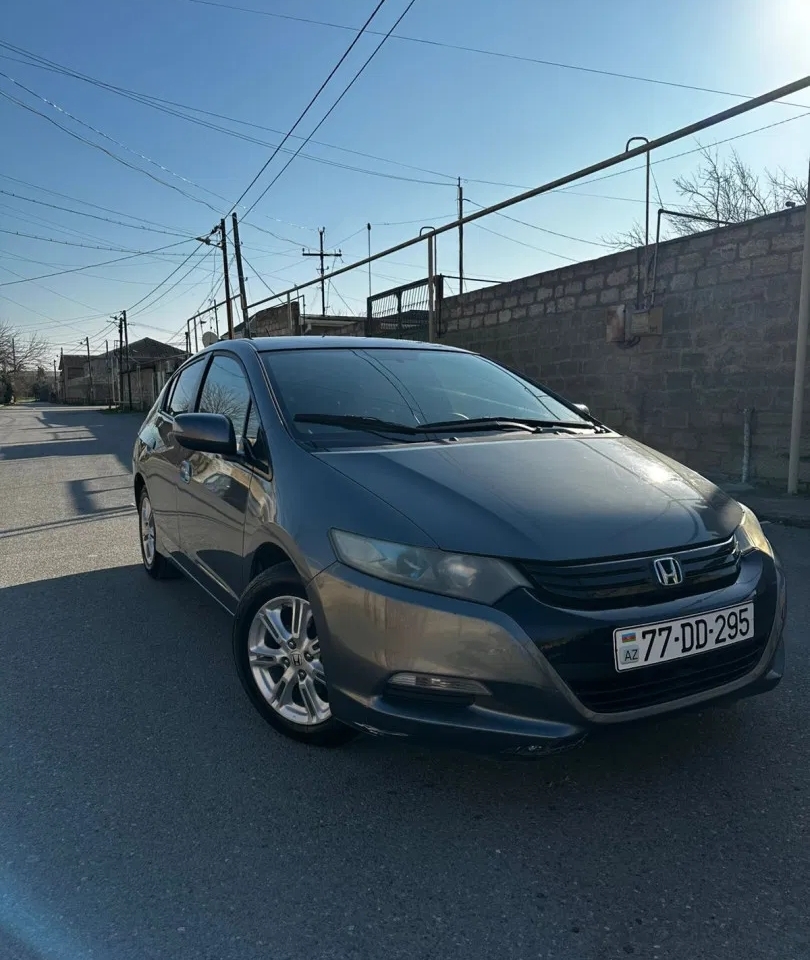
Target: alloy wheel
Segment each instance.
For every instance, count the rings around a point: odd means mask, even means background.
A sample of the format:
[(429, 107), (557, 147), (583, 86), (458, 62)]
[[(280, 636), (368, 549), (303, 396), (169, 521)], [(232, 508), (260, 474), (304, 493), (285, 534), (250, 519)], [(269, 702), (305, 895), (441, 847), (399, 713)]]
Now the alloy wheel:
[(320, 646), (310, 604), (299, 596), (279, 596), (264, 604), (254, 616), (248, 635), (248, 659), (254, 682), (269, 706), (279, 715), (289, 722), (300, 726), (312, 726), (330, 720), (331, 713), (323, 668), (320, 658)]
[(140, 531), (144, 560), (147, 567), (151, 568), (154, 562), (156, 553), (156, 538), (154, 516), (149, 498), (145, 493), (141, 498), (140, 513)]

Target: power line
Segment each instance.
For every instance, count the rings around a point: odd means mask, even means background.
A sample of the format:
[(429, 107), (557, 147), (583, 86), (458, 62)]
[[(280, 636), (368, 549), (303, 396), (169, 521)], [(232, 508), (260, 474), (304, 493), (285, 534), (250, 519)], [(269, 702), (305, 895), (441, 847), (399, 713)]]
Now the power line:
[[(505, 219), (550, 235), (590, 245), (610, 248), (610, 245), (599, 241), (593, 241), (541, 227), (535, 224), (515, 218), (506, 214), (498, 213), (496, 215)], [(465, 198), (466, 201), (481, 209), (485, 208), (483, 205), (469, 198)]]
[(21, 280), (9, 281), (0, 283), (0, 287), (14, 285), (26, 282), (31, 282), (72, 273), (81, 272), (87, 269), (93, 269), (98, 267), (111, 265), (143, 256), (150, 256), (159, 253), (173, 247), (179, 246), (190, 241), (180, 241), (177, 243), (164, 246), (151, 251), (130, 254), (126, 256), (98, 263), (75, 267)]
[(378, 0), (377, 4), (371, 14), (346, 50), (332, 69), (302, 112), (279, 144), (230, 209), (236, 209), (250, 190), (267, 168), (283, 145), (294, 132), (337, 71), (349, 55), (360, 38), (383, 5), (387, 0)]
[[(40, 266), (63, 268), (54, 275), (60, 275), (64, 272), (69, 272), (78, 269), (84, 272), (85, 268), (74, 268), (70, 267), (66, 264), (40, 260), (24, 256), (8, 251), (4, 251), (2, 255), (5, 258), (11, 258), (15, 260)], [(127, 279), (121, 278), (114, 278), (91, 274), (84, 274), (89, 277), (111, 283), (120, 284), (127, 284), (145, 286), (151, 286), (153, 281)], [(197, 282), (192, 282), (189, 286), (197, 286)], [(33, 282), (35, 278), (31, 278), (29, 282)], [(87, 269), (91, 269), (91, 265), (88, 265)]]
[[(73, 138), (84, 144), (100, 151), (117, 162), (179, 193), (194, 202), (202, 204), (216, 212), (216, 208), (206, 201), (196, 197), (175, 185), (128, 161), (102, 146), (78, 134), (48, 115), (3, 91), (0, 91), (0, 96), (28, 111), (44, 119)], [(98, 135), (146, 161), (154, 164), (163, 170), (187, 183), (191, 182), (131, 149), (74, 116), (67, 111), (31, 90), (0, 70), (0, 75), (33, 96), (52, 107), (82, 126), (86, 127)], [(195, 184), (190, 184), (216, 197), (217, 195)]]
[[(34, 285), (60, 298), (90, 310), (96, 309), (94, 307), (76, 299), (61, 293), (41, 283), (35, 282)], [(13, 275), (21, 279), (27, 279), (6, 265), (2, 265), (0, 268)]]
[[(286, 163), (264, 190), (243, 215), (243, 219), (250, 213), (295, 159), (303, 148), (336, 108), (375, 57), (395, 29), (414, 5), (415, 0), (409, 0), (408, 4), (395, 22), (352, 78), (326, 113), (311, 132), (309, 136), (304, 140)], [(384, 0), (379, 0), (381, 5)]]
[(575, 259), (552, 251), (541, 248), (518, 239), (498, 232), (486, 227), (476, 222), (474, 226), (481, 230), (509, 241), (539, 252), (559, 258), (574, 263), (579, 262)]
[[(723, 145), (792, 122), (809, 117), (810, 111), (804, 113), (742, 132), (738, 134), (665, 157), (651, 162), (651, 167), (700, 152), (705, 149)], [(644, 163), (635, 166), (596, 177), (586, 179), (582, 182), (587, 184), (600, 182), (646, 168)], [(558, 192), (572, 192), (563, 187)]]
[[(47, 242), (56, 243), (61, 245), (113, 252), (117, 252), (134, 253), (138, 255), (146, 255), (147, 252), (134, 251), (130, 248), (120, 247), (90, 245), (56, 238), (48, 237), (0, 228), (0, 233), (12, 235), (24, 238)], [(171, 244), (166, 247), (156, 248), (159, 250), (164, 250), (180, 244)], [(189, 242), (185, 240), (181, 242)]]
[[(779, 87), (749, 101), (723, 110), (658, 137), (641, 146), (611, 156), (500, 201), (443, 225), (436, 227), (427, 237), (427, 242), (461, 225), (476, 223), (484, 217), (545, 194), (553, 192), (580, 180), (585, 180), (606, 169), (617, 166), (670, 144), (698, 134), (704, 130), (747, 113), (755, 109), (810, 87), (810, 76), (806, 76)], [(426, 241), (426, 236), (421, 234), (409, 238), (334, 271), (332, 277), (341, 275)], [(293, 289), (281, 291), (281, 296), (311, 287), (315, 281), (308, 281), (296, 285)], [(252, 306), (258, 306), (262, 301), (256, 301)]]
[(336, 294), (346, 308), (350, 312), (350, 316), (356, 316), (352, 313), (352, 309), (337, 289), (330, 279), (329, 284), (329, 289)]
[(245, 255), (243, 249), (242, 258), (246, 266), (254, 273), (257, 278), (271, 294), (275, 295), (275, 291), (267, 284), (260, 272), (253, 267)]
[[(150, 299), (159, 290), (174, 276), (196, 255), (200, 252), (199, 247), (197, 247), (162, 281), (158, 284), (148, 293), (142, 297), (128, 308), (127, 312), (131, 314), (146, 301)], [(173, 289), (200, 264), (194, 264), (188, 272), (162, 294), (150, 303), (149, 307), (153, 306), (159, 300)], [(138, 312), (143, 312), (148, 308), (144, 307)]]
[[(33, 62), (22, 60), (15, 61), (75, 78), (147, 106), (238, 138), (263, 145), (272, 146), (262, 141), (248, 137), (242, 137), (235, 131), (213, 124), (209, 124), (165, 107), (167, 105), (264, 131), (280, 134), (281, 131), (253, 122), (230, 117), (211, 111), (170, 100), (141, 93), (96, 79), (9, 43), (0, 41), (0, 46), (21, 54)], [(348, 148), (313, 139), (310, 142), (332, 149), (364, 157), (445, 178), (449, 181), (456, 181), (454, 175)], [(314, 23), (350, 31), (356, 31), (354, 27), (257, 10), (253, 10), (208, 2), (209, 5), (298, 21), (306, 23)], [(616, 76), (640, 80), (645, 82), (679, 86), (705, 92), (711, 92), (743, 99), (743, 95), (727, 91), (714, 91), (709, 88), (693, 87), (687, 84), (676, 84), (644, 77), (633, 78), (631, 75), (615, 74)], [(476, 178), (462, 177), (463, 182), (508, 188), (522, 191), (528, 189), (526, 185)], [(299, 154), (307, 159), (375, 176), (386, 176), (380, 172), (341, 164), (307, 154)], [(520, 58), (514, 55), (497, 52), (461, 47), (459, 49), (502, 57), (522, 59), (546, 65), (558, 65), (551, 61), (538, 60), (534, 58)], [(644, 203), (636, 198), (618, 197), (587, 193), (575, 190), (565, 190), (567, 194), (627, 202)], [(439, 43), (432, 41), (393, 34), (394, 39), (407, 40), (418, 43)], [(285, 223), (298, 229), (314, 230), (315, 228), (305, 227), (262, 214), (265, 218)], [(601, 72), (590, 68), (579, 67), (567, 64), (558, 64), (562, 67), (585, 70), (589, 72)], [(800, 108), (802, 105), (779, 100), (774, 102)], [(417, 182), (430, 185), (444, 185), (430, 180), (418, 180)], [(383, 35), (375, 31), (366, 30), (370, 34)], [(610, 76), (615, 75), (608, 71), (601, 71)], [(298, 244), (285, 238), (285, 242)], [(203, 2), (203, 0), (191, 0), (191, 2)], [(749, 132), (754, 133), (765, 127)], [(670, 158), (663, 158), (659, 163)], [(622, 175), (629, 170), (615, 175)], [(453, 47), (452, 43), (444, 45)], [(260, 229), (253, 224), (253, 228)], [(376, 224), (380, 226), (389, 224)]]
[[(204, 121), (177, 111), (183, 110), (282, 136), (284, 131), (250, 121), (232, 117), (212, 111), (171, 100), (146, 94), (100, 80), (0, 40), (0, 48), (6, 48), (22, 54), (26, 59), (1, 56), (7, 60), (81, 80), (106, 91), (187, 121), (258, 145), (266, 146), (272, 149), (277, 146), (219, 125)], [(311, 142), (319, 146), (436, 176), (444, 177), (451, 181), (455, 180), (454, 176), (405, 162), (313, 139)], [(321, 163), (376, 176), (388, 176), (389, 178), (431, 184), (437, 182), (422, 179), (398, 177), (393, 175), (344, 164), (310, 154), (300, 154), (304, 158)], [(272, 217), (268, 217), (299, 229), (315, 230)], [(471, 181), (510, 187), (515, 185), (488, 181)], [(289, 139), (305, 139), (299, 136), (290, 135)], [(288, 149), (279, 152), (293, 152)]]
[(77, 210), (34, 198), (27, 197), (8, 191), (0, 189), (1, 194), (20, 200), (68, 213), (133, 229), (175, 236), (186, 236), (187, 234), (178, 231), (168, 230), (136, 224), (129, 224), (123, 221)]
[[(74, 197), (37, 184), (14, 177), (4, 173), (0, 173), (0, 178), (64, 199), (110, 213), (120, 217), (125, 217), (152, 226), (162, 227), (168, 231), (175, 232), (169, 227), (164, 224), (112, 209), (93, 202)], [(189, 235), (192, 231), (177, 231), (181, 235)]]
[[(744, 100), (750, 99), (749, 95), (675, 81), (670, 81), (580, 65), (469, 46), (448, 42), (397, 34), (393, 34), (392, 38), (401, 41), (466, 52), (596, 75), (692, 91), (726, 96)], [(192, 3), (297, 22), (328, 27), (351, 32), (358, 29), (348, 25), (228, 4), (222, 3), (215, 0), (188, 0)], [(782, 100), (773, 102), (796, 108), (810, 109), (810, 106)], [(380, 31), (368, 30), (371, 35), (382, 35)]]
[[(36, 315), (47, 321), (52, 327), (59, 326), (66, 326), (78, 330), (82, 329), (75, 324), (81, 322), (82, 318), (72, 321), (55, 321), (49, 316), (37, 310), (19, 302), (3, 293), (2, 299), (14, 304), (20, 308)], [(99, 319), (91, 317), (87, 320)], [(25, 328), (27, 333), (29, 328)]]
[(63, 222), (50, 219), (38, 211), (18, 207), (5, 202), (0, 203), (0, 207), (12, 214), (18, 220), (36, 225), (38, 227), (46, 226), (53, 230), (84, 240), (95, 241), (105, 245), (110, 243), (109, 237), (101, 236), (73, 226), (66, 226)]

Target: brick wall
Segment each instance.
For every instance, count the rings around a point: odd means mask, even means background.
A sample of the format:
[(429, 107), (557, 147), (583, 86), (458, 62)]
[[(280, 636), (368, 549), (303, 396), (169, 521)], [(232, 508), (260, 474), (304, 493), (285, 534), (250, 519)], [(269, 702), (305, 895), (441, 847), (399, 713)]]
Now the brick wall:
[[(537, 378), (573, 401), (588, 403), (596, 417), (711, 476), (739, 479), (742, 457), (745, 408), (753, 408), (751, 479), (781, 485), (786, 482), (805, 209), (795, 208), (732, 227), (713, 230), (660, 245), (656, 303), (663, 308), (663, 335), (641, 337), (635, 345), (606, 342), (608, 308), (621, 304), (635, 306), (642, 251), (627, 251), (446, 299), (443, 305), (443, 341), (476, 350)], [(806, 385), (805, 420), (800, 478), (804, 488), (810, 487), (810, 386)]]
[[(297, 332), (299, 321), (299, 305), (297, 301), (291, 301), (289, 304), (285, 303), (259, 311), (250, 318), (250, 328), (253, 336), (279, 336), (292, 335)], [(240, 337), (244, 336), (244, 325), (240, 324), (235, 329), (235, 336)]]
[[(327, 323), (319, 323), (320, 318), (300, 314), (298, 301), (292, 301), (288, 307), (286, 303), (257, 312), (251, 318), (251, 331), (254, 337), (263, 336), (280, 336), (293, 335), (299, 332), (304, 335), (339, 335), (343, 336), (363, 335), (363, 318), (327, 317)], [(236, 337), (243, 336), (243, 324), (235, 328)]]

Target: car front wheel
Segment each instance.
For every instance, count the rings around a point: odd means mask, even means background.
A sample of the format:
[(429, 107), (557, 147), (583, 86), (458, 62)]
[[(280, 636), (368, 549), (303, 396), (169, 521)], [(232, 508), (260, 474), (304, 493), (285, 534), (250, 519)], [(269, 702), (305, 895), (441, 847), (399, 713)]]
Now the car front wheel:
[(233, 649), (236, 666), (242, 685), (259, 713), (277, 730), (294, 739), (320, 746), (337, 746), (355, 737), (357, 733), (332, 716), (317, 627), (304, 587), (291, 563), (283, 563), (263, 572), (251, 584), (239, 605), (233, 629)]

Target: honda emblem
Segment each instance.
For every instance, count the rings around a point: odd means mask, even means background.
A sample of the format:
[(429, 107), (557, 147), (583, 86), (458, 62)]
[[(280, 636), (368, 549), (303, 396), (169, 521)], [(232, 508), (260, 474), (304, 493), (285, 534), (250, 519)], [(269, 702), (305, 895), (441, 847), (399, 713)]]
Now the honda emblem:
[(662, 586), (673, 586), (681, 584), (684, 578), (680, 563), (674, 557), (663, 557), (655, 560), (653, 565), (657, 579)]

